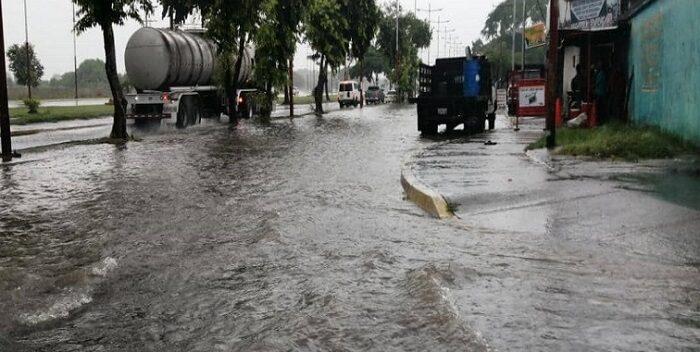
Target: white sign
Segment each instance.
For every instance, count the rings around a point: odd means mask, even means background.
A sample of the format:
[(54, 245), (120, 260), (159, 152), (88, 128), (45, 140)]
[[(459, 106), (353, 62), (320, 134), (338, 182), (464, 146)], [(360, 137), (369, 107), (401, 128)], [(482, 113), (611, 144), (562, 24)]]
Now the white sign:
[(540, 86), (522, 87), (522, 86), (518, 88), (519, 92), (519, 107), (527, 108), (534, 107), (545, 107), (545, 86)]
[(497, 105), (497, 109), (500, 110), (506, 110), (507, 108), (507, 90), (505, 89), (497, 89), (496, 93)]

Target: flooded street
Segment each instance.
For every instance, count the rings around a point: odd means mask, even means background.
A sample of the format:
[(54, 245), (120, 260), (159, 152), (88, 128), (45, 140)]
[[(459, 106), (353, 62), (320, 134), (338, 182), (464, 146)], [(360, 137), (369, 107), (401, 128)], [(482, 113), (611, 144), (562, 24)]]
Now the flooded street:
[[(60, 147), (26, 155), (15, 164), (0, 166), (0, 323), (0, 351), (477, 351), (694, 350), (700, 345), (700, 261), (697, 211), (678, 207), (689, 216), (676, 250), (663, 251), (649, 260), (638, 256), (615, 257), (616, 252), (596, 241), (578, 241), (574, 232), (558, 238), (557, 224), (545, 223), (546, 232), (519, 232), (493, 225), (434, 220), (404, 198), (399, 178), (403, 158), (436, 143), (419, 137), (413, 107), (384, 106), (336, 111), (325, 116), (273, 120), (270, 124), (245, 120), (235, 129), (224, 123), (209, 123), (184, 130), (171, 129), (144, 135), (141, 140), (121, 147), (105, 144)], [(662, 235), (646, 225), (636, 238), (626, 238), (624, 246), (675, 248), (673, 234)], [(630, 267), (622, 273), (612, 269), (617, 265)], [(558, 212), (558, 219), (572, 219)]]

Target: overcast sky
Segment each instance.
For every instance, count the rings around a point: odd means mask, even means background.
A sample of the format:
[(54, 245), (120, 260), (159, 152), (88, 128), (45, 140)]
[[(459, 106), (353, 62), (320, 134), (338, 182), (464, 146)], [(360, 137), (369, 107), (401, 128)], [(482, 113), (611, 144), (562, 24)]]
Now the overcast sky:
[[(70, 0), (27, 0), (29, 31), (29, 39), (34, 45), (45, 68), (45, 80), (57, 74), (73, 70), (73, 59), (72, 8)], [(441, 25), (453, 31), (453, 41), (467, 43), (479, 38), (481, 29), (488, 14), (500, 0), (433, 0), (429, 2), (432, 9), (442, 8), (442, 12), (433, 12), (431, 21), (437, 21), (439, 15), (441, 21), (449, 19), (450, 23)], [(2, 2), (6, 47), (16, 43), (25, 42), (23, 0), (10, 0)], [(91, 29), (77, 37), (77, 46), (78, 62), (88, 58), (105, 58), (100, 29)], [(141, 26), (133, 20), (120, 27), (115, 27), (115, 33), (118, 68), (120, 72), (124, 72), (123, 54), (129, 36)], [(308, 68), (306, 56), (310, 54), (310, 49), (302, 44), (295, 59), (296, 68)], [(413, 11), (416, 2), (419, 9), (428, 9), (429, 0), (400, 0), (401, 6), (408, 11)], [(434, 60), (437, 51), (435, 27), (431, 59)], [(167, 27), (166, 21), (156, 21), (153, 26)], [(427, 19), (427, 12), (419, 12), (418, 17)], [(440, 45), (441, 56), (444, 56), (444, 46)], [(427, 53), (422, 53), (422, 58), (427, 59)], [(444, 35), (441, 35), (441, 43), (444, 43)], [(380, 4), (387, 1), (380, 0)], [(159, 15), (158, 9), (155, 14)]]

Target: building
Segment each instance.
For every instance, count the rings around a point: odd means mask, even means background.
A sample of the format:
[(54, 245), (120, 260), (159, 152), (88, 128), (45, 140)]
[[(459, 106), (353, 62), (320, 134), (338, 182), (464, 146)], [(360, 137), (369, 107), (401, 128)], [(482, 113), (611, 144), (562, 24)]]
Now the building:
[(629, 116), (635, 123), (655, 125), (667, 131), (700, 145), (700, 1), (696, 0), (635, 0), (624, 18), (629, 24), (630, 31), (629, 38), (630, 44), (628, 60), (628, 69), (632, 77), (629, 104)]

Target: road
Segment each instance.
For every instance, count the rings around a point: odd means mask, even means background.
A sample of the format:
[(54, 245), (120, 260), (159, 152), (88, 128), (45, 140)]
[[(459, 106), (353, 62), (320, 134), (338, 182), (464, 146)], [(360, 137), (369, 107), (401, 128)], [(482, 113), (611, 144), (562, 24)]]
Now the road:
[[(570, 261), (570, 253), (559, 251), (556, 242), (519, 241), (524, 237), (458, 222), (434, 220), (404, 198), (399, 178), (403, 158), (435, 146), (436, 141), (419, 138), (412, 107), (383, 106), (336, 111), (321, 117), (274, 120), (268, 124), (244, 120), (237, 128), (214, 122), (183, 130), (167, 129), (144, 133), (141, 141), (122, 146), (104, 144), (71, 146), (26, 153), (19, 162), (0, 166), (0, 316), (0, 350), (53, 351), (399, 351), (641, 350), (653, 338), (651, 347), (674, 350), (698, 346), (698, 266), (684, 266), (686, 301), (664, 298), (662, 287), (649, 293), (623, 289), (606, 292), (605, 299), (656, 301), (655, 309), (691, 311), (684, 319), (656, 319), (651, 311), (645, 319), (650, 323), (641, 327), (601, 310), (575, 311), (581, 315), (561, 316), (561, 305), (586, 308), (608, 288), (586, 281), (577, 289), (564, 289), (580, 283), (582, 275), (607, 275), (586, 270), (587, 261)], [(675, 336), (663, 335), (673, 326), (680, 328)]]
[[(112, 117), (83, 120), (70, 120), (57, 122), (37, 123), (11, 126), (12, 133), (17, 134), (12, 140), (13, 150), (22, 151), (26, 149), (32, 149), (54, 145), (102, 138), (110, 135), (112, 123)], [(137, 137), (154, 133), (161, 133), (166, 130), (175, 129), (175, 123), (172, 119), (146, 124), (136, 125), (133, 120), (128, 120), (127, 125), (128, 132), (132, 135)], [(300, 116), (313, 112), (313, 107), (309, 104), (297, 104), (295, 108), (295, 115)], [(272, 115), (274, 119), (288, 116), (289, 106), (278, 105)], [(331, 111), (338, 108), (336, 103), (324, 103), (324, 111)], [(219, 122), (205, 119), (201, 122), (205, 125)]]

